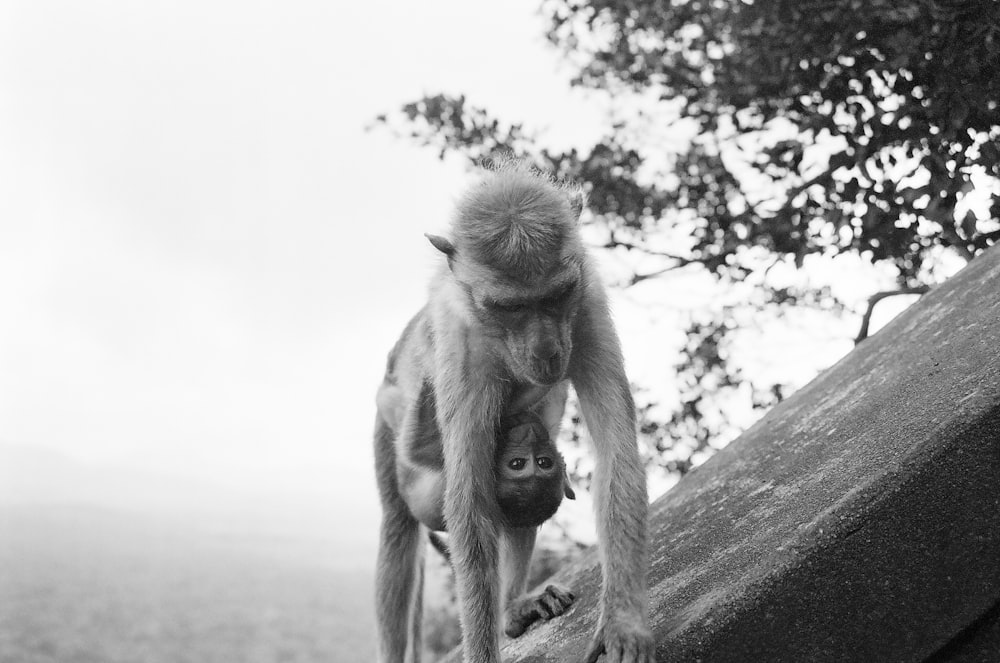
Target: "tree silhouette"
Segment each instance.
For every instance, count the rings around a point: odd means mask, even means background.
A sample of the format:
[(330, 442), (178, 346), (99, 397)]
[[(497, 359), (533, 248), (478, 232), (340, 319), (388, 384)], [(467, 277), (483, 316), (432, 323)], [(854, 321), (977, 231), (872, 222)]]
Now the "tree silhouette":
[[(548, 39), (577, 70), (571, 84), (609, 92), (617, 102), (604, 139), (586, 150), (554, 151), (521, 124), (501, 121), (461, 96), (432, 95), (405, 105), (401, 112), (379, 118), (424, 145), (478, 162), (502, 150), (522, 155), (558, 176), (582, 183), (588, 195), (589, 224), (601, 230), (605, 249), (633, 253), (639, 265), (623, 284), (632, 285), (680, 270), (703, 270), (720, 284), (750, 284), (754, 291), (743, 306), (776, 316), (794, 307), (813, 307), (840, 314), (847, 309), (826, 287), (775, 285), (767, 275), (778, 264), (801, 269), (808, 260), (853, 255), (892, 273), (896, 288), (872, 295), (856, 341), (864, 340), (874, 302), (896, 293), (921, 293), (942, 278), (941, 266), (949, 259), (967, 261), (1000, 238), (1000, 4), (991, 0), (730, 0), (616, 1), (545, 0)], [(749, 323), (746, 310), (728, 305), (691, 319), (678, 373), (681, 401), (671, 416), (642, 416), (642, 430), (662, 452), (684, 442), (694, 454), (718, 437), (730, 437), (724, 417), (707, 417), (720, 390), (739, 390), (760, 410), (781, 399), (788, 385), (750, 385), (729, 358), (731, 332)], [(682, 474), (691, 464), (681, 457), (663, 464)]]

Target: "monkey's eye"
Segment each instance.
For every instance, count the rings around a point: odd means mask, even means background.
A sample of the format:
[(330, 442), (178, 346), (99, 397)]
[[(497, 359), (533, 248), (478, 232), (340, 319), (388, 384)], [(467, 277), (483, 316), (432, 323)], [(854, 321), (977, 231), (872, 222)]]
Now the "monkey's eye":
[(575, 282), (550, 295), (541, 300), (541, 304), (547, 308), (555, 308), (565, 304), (574, 290), (576, 285)]
[(526, 463), (526, 459), (522, 458), (512, 458), (508, 463), (508, 467), (513, 470), (517, 471), (521, 470), (525, 467)]
[(548, 457), (536, 457), (536, 463), (539, 468), (543, 470), (547, 470), (552, 468), (554, 463), (552, 459)]
[(556, 308), (565, 304), (568, 298), (568, 293), (546, 298), (540, 301), (543, 307), (550, 308)]
[(506, 313), (518, 313), (523, 311), (527, 308), (526, 304), (518, 302), (492, 302), (489, 307), (495, 310)]

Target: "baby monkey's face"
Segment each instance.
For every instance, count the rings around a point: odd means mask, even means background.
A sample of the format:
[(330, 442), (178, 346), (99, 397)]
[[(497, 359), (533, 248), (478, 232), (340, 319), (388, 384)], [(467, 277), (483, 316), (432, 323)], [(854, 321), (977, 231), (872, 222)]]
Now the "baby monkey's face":
[(498, 460), (498, 471), (501, 479), (515, 481), (537, 476), (542, 478), (555, 475), (560, 477), (564, 466), (563, 460), (555, 446), (549, 438), (547, 432), (540, 422), (534, 421), (518, 425), (508, 430), (504, 437)]
[(533, 416), (516, 418), (512, 427), (502, 434), (497, 456), (497, 496), (498, 502), (509, 524), (515, 527), (532, 527), (540, 525), (555, 513), (564, 495), (574, 498), (565, 476), (565, 463), (540, 420)]

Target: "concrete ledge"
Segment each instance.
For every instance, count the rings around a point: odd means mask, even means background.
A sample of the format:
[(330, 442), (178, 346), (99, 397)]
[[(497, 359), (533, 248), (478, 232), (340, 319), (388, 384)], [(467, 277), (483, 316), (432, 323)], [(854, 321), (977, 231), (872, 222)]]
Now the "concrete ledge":
[(985, 614), (959, 634), (943, 648), (928, 659), (926, 663), (975, 663), (994, 662), (1000, 660), (1000, 601)]
[[(1000, 247), (989, 250), (787, 401), (651, 506), (651, 616), (660, 660), (724, 662), (921, 661), (1000, 660), (1000, 654), (979, 656), (1000, 643), (995, 606), (1000, 602)], [(595, 554), (556, 576), (575, 590), (579, 601), (565, 616), (537, 626), (505, 647), (505, 661), (582, 661), (595, 622), (600, 576)]]

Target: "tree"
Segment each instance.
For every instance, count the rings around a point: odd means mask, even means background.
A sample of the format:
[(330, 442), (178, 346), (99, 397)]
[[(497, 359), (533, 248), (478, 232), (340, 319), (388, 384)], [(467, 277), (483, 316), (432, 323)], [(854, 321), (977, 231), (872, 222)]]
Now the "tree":
[[(520, 124), (502, 122), (460, 96), (432, 95), (403, 106), (406, 132), (421, 143), (477, 161), (504, 149), (527, 156), (558, 176), (584, 183), (593, 226), (603, 231), (603, 247), (652, 259), (656, 266), (635, 270), (624, 285), (632, 285), (683, 269), (704, 271), (720, 284), (752, 286), (744, 307), (728, 305), (689, 321), (687, 346), (678, 369), (682, 388), (678, 406), (670, 417), (643, 417), (642, 430), (664, 450), (686, 441), (693, 454), (727, 432), (724, 418), (707, 416), (720, 389), (742, 390), (759, 410), (779, 401), (788, 385), (750, 385), (728, 360), (731, 335), (759, 312), (777, 315), (794, 307), (819, 307), (839, 314), (846, 306), (827, 289), (774, 284), (768, 273), (778, 263), (801, 269), (808, 260), (853, 255), (892, 271), (897, 289), (873, 295), (858, 342), (864, 338), (873, 302), (895, 292), (919, 293), (941, 279), (940, 265), (950, 257), (967, 261), (1000, 238), (1000, 4), (990, 0), (673, 0), (544, 0), (549, 39), (578, 70), (571, 84), (611, 92), (620, 102), (605, 139), (586, 150), (552, 151)], [(651, 128), (669, 125), (687, 138), (672, 152)], [(681, 459), (668, 469), (682, 473), (690, 464)]]

